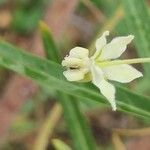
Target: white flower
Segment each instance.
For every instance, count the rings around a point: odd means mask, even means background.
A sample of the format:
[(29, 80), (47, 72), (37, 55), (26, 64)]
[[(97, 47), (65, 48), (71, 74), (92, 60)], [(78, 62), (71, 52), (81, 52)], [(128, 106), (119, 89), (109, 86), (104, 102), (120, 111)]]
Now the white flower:
[(140, 77), (143, 76), (142, 73), (137, 70), (130, 65), (126, 64), (123, 60), (121, 61), (117, 61), (120, 63), (114, 63), (114, 59), (118, 58), (126, 49), (127, 45), (131, 42), (134, 37), (133, 35), (125, 36), (114, 38), (111, 42), (107, 44), (106, 38), (109, 34), (109, 30), (103, 33), (103, 34), (96, 42), (96, 51), (92, 57), (89, 57), (89, 50), (81, 47), (76, 47), (72, 49), (71, 50), (68, 57), (67, 55), (64, 60), (62, 62), (62, 66), (66, 66), (66, 71), (63, 72), (64, 76), (70, 81), (90, 81), (100, 89), (100, 91), (106, 98), (110, 103), (114, 111), (116, 110), (115, 93), (115, 87), (110, 83), (107, 81), (110, 80), (117, 81), (122, 83), (126, 83), (130, 82), (135, 79)]

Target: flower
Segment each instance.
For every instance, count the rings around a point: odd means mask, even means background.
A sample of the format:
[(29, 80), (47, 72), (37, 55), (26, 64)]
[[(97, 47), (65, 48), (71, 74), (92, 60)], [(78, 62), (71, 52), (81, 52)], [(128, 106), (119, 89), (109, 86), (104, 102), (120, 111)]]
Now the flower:
[[(110, 35), (109, 34), (109, 31), (107, 31), (103, 33), (101, 37), (96, 40), (96, 51), (93, 56), (89, 57), (89, 50), (85, 48), (80, 47), (76, 47), (70, 50), (69, 56), (66, 56), (62, 62), (62, 66), (66, 67), (66, 71), (63, 72), (64, 76), (66, 77), (68, 81), (92, 81), (93, 84), (98, 87), (100, 91), (110, 103), (114, 111), (116, 110), (115, 93), (115, 88), (112, 84), (108, 82), (108, 80), (117, 81), (117, 82), (126, 83), (130, 82), (135, 79), (140, 77), (144, 75), (140, 72), (130, 65), (127, 64), (127, 61), (123, 60), (113, 60), (115, 59), (121, 56), (121, 55), (126, 49), (128, 44), (132, 41), (134, 37), (133, 35), (118, 37), (114, 38), (111, 42), (107, 44), (106, 36)], [(134, 63), (129, 60), (129, 63)], [(134, 64), (137, 61), (135, 60)]]

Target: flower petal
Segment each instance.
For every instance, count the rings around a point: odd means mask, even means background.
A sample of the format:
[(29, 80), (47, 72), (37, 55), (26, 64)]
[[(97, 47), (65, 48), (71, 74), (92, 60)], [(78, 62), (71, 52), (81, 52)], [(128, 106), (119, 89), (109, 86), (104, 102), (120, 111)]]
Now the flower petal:
[(82, 60), (78, 58), (71, 57), (67, 56), (69, 57), (65, 57), (65, 58), (62, 62), (62, 66), (67, 66), (65, 67), (70, 66), (79, 66), (83, 65), (83, 61)]
[(68, 81), (78, 81), (83, 79), (84, 78), (84, 74), (86, 74), (82, 71), (78, 70), (67, 70), (63, 72), (64, 76), (66, 77)]
[(117, 65), (106, 67), (102, 69), (104, 73), (104, 74), (106, 77), (107, 78), (110, 80), (112, 80), (117, 81), (122, 83), (126, 83), (130, 82), (135, 79), (143, 76), (141, 72), (140, 72), (130, 65), (124, 64), (120, 65)]
[(110, 35), (109, 34), (109, 31), (105, 31), (102, 35), (101, 37), (96, 40), (96, 46), (95, 44), (96, 48), (96, 51), (93, 57), (96, 58), (100, 53), (102, 49), (106, 44), (107, 43), (106, 36)]
[(98, 87), (103, 95), (105, 96), (110, 103), (112, 107), (112, 108), (115, 112), (116, 109), (115, 96), (115, 87), (111, 84), (104, 80), (103, 75), (103, 73), (101, 69), (97, 66), (93, 65), (91, 69), (92, 77), (92, 83)]
[(105, 80), (103, 80), (99, 83), (98, 87), (103, 95), (105, 96), (110, 103), (112, 107), (113, 110), (116, 111), (116, 107), (115, 96), (115, 87), (111, 84)]
[(89, 50), (85, 48), (80, 47), (76, 47), (72, 49), (71, 48), (69, 55), (71, 57), (79, 58), (80, 59), (88, 57), (89, 53)]
[(96, 83), (102, 82), (101, 81), (103, 78), (104, 77), (103, 74), (102, 69), (101, 71), (100, 67), (97, 66), (93, 63), (91, 66), (92, 82), (96, 85)]
[(127, 44), (128, 44), (132, 41), (134, 37), (133, 35), (128, 35), (130, 36), (124, 36), (115, 38), (108, 44), (104, 47), (101, 54), (99, 58), (101, 60), (105, 60), (114, 59), (120, 57), (121, 54), (126, 50)]

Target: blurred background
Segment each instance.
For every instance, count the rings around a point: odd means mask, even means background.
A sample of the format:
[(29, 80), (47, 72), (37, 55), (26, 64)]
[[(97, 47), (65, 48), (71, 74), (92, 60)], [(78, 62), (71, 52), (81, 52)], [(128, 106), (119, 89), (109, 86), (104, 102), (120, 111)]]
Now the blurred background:
[[(127, 35), (139, 29), (134, 29), (134, 23), (133, 26), (133, 30), (129, 27), (131, 26), (128, 13), (126, 17), (127, 7), (123, 1), (126, 0), (0, 0), (0, 38), (10, 42), (17, 46), (37, 55), (44, 57), (43, 45), (39, 31), (39, 21), (41, 20), (45, 22), (49, 28), (57, 45), (59, 50), (61, 51), (62, 57), (66, 55), (70, 49), (78, 45), (92, 49), (94, 40), (101, 35), (102, 32), (106, 30), (110, 30), (110, 39), (118, 35)], [(45, 148), (38, 150), (54, 150), (56, 149), (51, 139), (58, 139), (64, 142), (72, 148), (72, 141), (66, 126), (61, 108), (57, 102), (56, 92), (52, 90), (48, 92), (42, 87), (40, 87), (30, 80), (22, 77), (9, 70), (0, 67), (0, 150), (35, 150), (39, 139), (49, 141), (45, 144)], [(102, 108), (91, 102), (81, 103), (81, 109), (88, 121), (95, 139), (98, 145), (100, 145), (105, 150), (117, 149), (120, 145), (120, 150), (124, 147), (129, 150), (150, 150), (150, 138), (144, 130), (134, 133), (130, 135), (128, 130), (123, 133), (121, 129), (139, 129), (150, 126), (149, 124), (142, 120), (124, 113), (116, 112), (112, 112), (110, 108)], [(128, 48), (129, 49), (123, 56), (123, 58), (130, 58), (139, 57), (139, 51), (137, 50), (139, 40), (137, 39), (135, 44), (130, 44)], [(143, 82), (139, 88), (136, 88), (137, 80), (128, 85), (123, 85), (148, 95), (149, 91), (147, 82)], [(146, 31), (150, 33), (150, 24), (145, 16), (142, 26)], [(150, 9), (149, 7), (150, 1), (142, 0), (142, 4), (147, 8), (146, 12), (149, 16)], [(144, 68), (140, 65), (136, 65), (134, 66), (143, 72)], [(139, 8), (139, 13), (137, 17), (141, 15), (146, 16)], [(120, 134), (114, 130), (115, 129), (120, 129)], [(148, 23), (147, 27), (143, 26)], [(141, 56), (146, 54), (144, 52)]]

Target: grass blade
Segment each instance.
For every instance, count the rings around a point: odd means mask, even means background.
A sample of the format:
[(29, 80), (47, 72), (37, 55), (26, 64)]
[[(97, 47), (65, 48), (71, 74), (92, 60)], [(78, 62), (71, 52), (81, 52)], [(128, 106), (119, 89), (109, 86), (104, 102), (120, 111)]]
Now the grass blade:
[(58, 63), (60, 62), (60, 53), (56, 46), (51, 34), (50, 34), (49, 30), (47, 26), (44, 22), (41, 21), (40, 24), (40, 31), (43, 43), (44, 48), (46, 55), (47, 59), (51, 60)]
[[(122, 0), (125, 12), (125, 17), (128, 28), (131, 34), (135, 35), (135, 45), (137, 49), (138, 55), (141, 57), (149, 57), (150, 55), (150, 36), (149, 31), (150, 18), (148, 13), (148, 9), (147, 8), (144, 0)], [(150, 74), (150, 65), (148, 64), (144, 64), (144, 69), (146, 73), (146, 74)]]
[[(149, 29), (150, 19), (147, 6), (146, 5), (146, 1), (142, 0), (122, 0), (125, 12), (125, 17), (126, 23), (131, 34), (135, 35), (135, 45), (137, 49), (138, 55), (141, 57), (149, 57), (150, 55), (150, 38)], [(137, 86), (137, 89), (140, 93), (145, 92), (149, 89), (149, 82), (150, 66), (149, 64), (145, 64), (143, 65), (146, 76), (146, 78), (142, 80), (141, 81)], [(129, 11), (126, 11), (127, 10)]]
[[(70, 82), (67, 82), (62, 74), (63, 70), (62, 66), (51, 61), (49, 61), (43, 58), (38, 57), (23, 51), (5, 42), (0, 41), (0, 65), (1, 65), (14, 71), (30, 78), (38, 83), (43, 85), (49, 89), (53, 88), (53, 89), (76, 96), (82, 100), (94, 100), (102, 104), (104, 104), (110, 107), (110, 104), (106, 101), (104, 97), (100, 95), (99, 90), (98, 90), (94, 87), (91, 84), (91, 87), (86, 87), (81, 84), (78, 83), (74, 84)], [(148, 120), (149, 120), (150, 114), (149, 105), (150, 107), (150, 98), (137, 94), (134, 93), (129, 90), (122, 88), (118, 87), (117, 90), (116, 100), (118, 108), (118, 109), (143, 118), (143, 117)]]
[[(96, 149), (96, 145), (93, 138), (92, 134), (85, 119), (80, 111), (79, 105), (78, 101), (72, 96), (67, 95), (64, 93), (59, 92), (58, 95), (59, 101), (61, 102), (63, 109), (65, 117), (66, 122), (70, 132), (71, 136), (72, 137), (74, 146), (76, 150), (82, 149), (89, 150), (94, 150)], [(58, 50), (50, 33), (47, 26), (42, 22), (40, 24), (41, 33), (43, 41), (45, 51), (48, 59), (59, 63), (60, 61), (60, 55)], [(74, 99), (76, 100), (72, 100), (72, 99)]]

